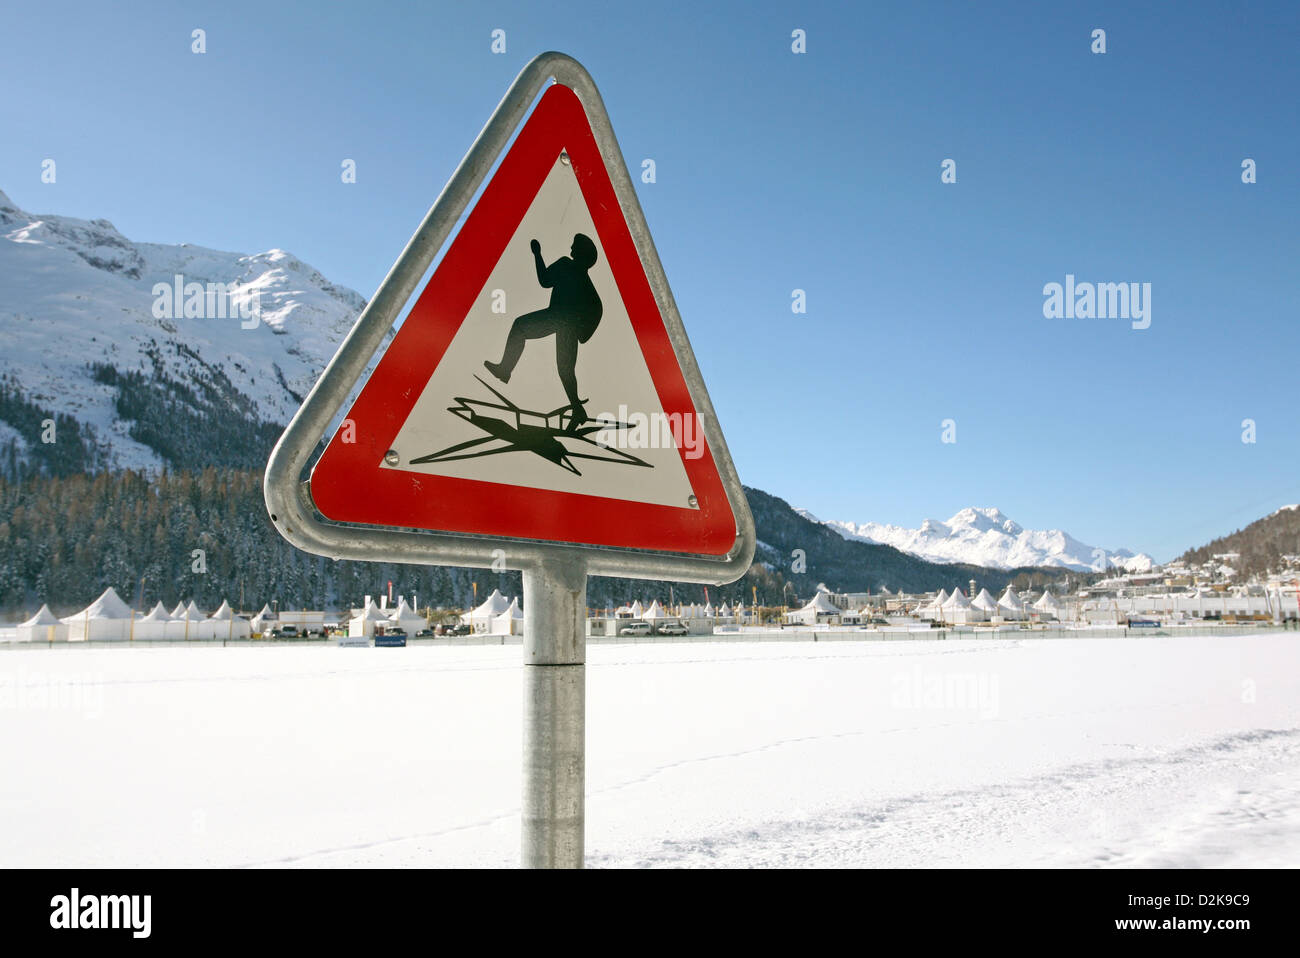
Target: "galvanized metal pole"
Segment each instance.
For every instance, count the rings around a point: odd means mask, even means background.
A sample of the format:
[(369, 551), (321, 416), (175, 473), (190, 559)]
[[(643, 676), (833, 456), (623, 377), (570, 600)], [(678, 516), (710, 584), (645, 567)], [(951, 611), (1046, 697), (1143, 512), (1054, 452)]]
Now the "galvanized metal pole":
[(585, 720), (585, 613), (587, 568), (581, 561), (555, 559), (524, 571), (523, 764), (521, 862), (525, 868), (582, 868), (584, 858)]

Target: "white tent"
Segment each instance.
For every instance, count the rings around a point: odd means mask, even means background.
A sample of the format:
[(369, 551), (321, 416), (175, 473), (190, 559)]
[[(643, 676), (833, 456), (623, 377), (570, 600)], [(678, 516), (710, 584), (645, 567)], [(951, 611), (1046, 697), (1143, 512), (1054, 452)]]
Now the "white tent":
[[(182, 637), (191, 640), (210, 640), (216, 637), (219, 624), (224, 630), (224, 623), (219, 623), (211, 619), (202, 613), (195, 613), (191, 611), (191, 607), (187, 607), (185, 616), (183, 620)], [(191, 603), (192, 608), (198, 608)]]
[(522, 628), (524, 615), (516, 599), (512, 599), (508, 608), (502, 613), (494, 618), (491, 629), (491, 634), (506, 635), (522, 634)]
[(400, 599), (398, 607), (389, 616), (390, 622), (394, 627), (399, 628), (412, 637), (416, 632), (426, 629), (428, 625), (427, 620), (412, 609), (404, 597)]
[(251, 621), (251, 631), (260, 633), (267, 631), (275, 626), (278, 619), (267, 603), (260, 612), (256, 614)]
[(1049, 590), (1045, 590), (1043, 595), (1034, 603), (1032, 607), (1034, 611), (1044, 618), (1059, 618), (1062, 610), (1061, 604)]
[(971, 602), (958, 588), (942, 603), (942, 607), (945, 611), (971, 608)]
[(633, 618), (640, 618), (644, 615), (645, 610), (639, 600), (634, 600), (630, 608), (630, 613)]
[(164, 625), (164, 636), (170, 640), (181, 640), (193, 637), (202, 619), (191, 619), (183, 603), (178, 606), (179, 616), (176, 610), (168, 614), (168, 620)]
[(943, 621), (955, 624), (966, 624), (988, 620), (989, 614), (984, 610), (974, 606), (970, 600), (959, 590), (955, 590), (942, 607)]
[(917, 614), (919, 617), (938, 621), (942, 619), (942, 611), (944, 603), (948, 600), (949, 597), (945, 589), (941, 589), (932, 601), (925, 603), (918, 607)]
[(496, 588), (491, 593), (485, 601), (477, 607), (462, 616), (462, 622), (470, 625), (474, 632), (486, 632), (490, 630), (494, 618), (498, 616), (509, 608), (510, 602)]
[(388, 623), (388, 618), (381, 609), (375, 606), (373, 602), (368, 602), (365, 607), (350, 619), (348, 629), (348, 637), (373, 638), (376, 623)]
[(69, 628), (69, 641), (124, 641), (130, 639), (134, 615), (130, 608), (117, 594), (111, 586), (88, 607), (75, 615), (66, 617), (62, 620)]
[(972, 607), (981, 610), (990, 614), (996, 613), (998, 609), (997, 601), (993, 597), (987, 590), (982, 588), (976, 597), (971, 602)]
[(48, 605), (43, 604), (35, 616), (19, 624), (16, 628), (16, 641), (65, 641), (68, 637), (68, 626), (63, 623), (49, 610)]
[(843, 611), (830, 600), (828, 593), (819, 589), (811, 600), (803, 607), (785, 614), (785, 622), (795, 624), (815, 625), (819, 624), (836, 625), (841, 623)]
[(998, 601), (998, 610), (1004, 619), (1024, 619), (1027, 615), (1024, 604), (1009, 584), (1006, 591)]
[(812, 599), (804, 608), (815, 608), (820, 612), (828, 614), (839, 613), (841, 610), (830, 599), (828, 592), (819, 590)]
[[(227, 629), (226, 620), (208, 617), (201, 611), (192, 599), (186, 607), (178, 637), (190, 640), (209, 640), (226, 637)], [(222, 609), (229, 610), (229, 606), (224, 603), (214, 615), (223, 614)]]
[(228, 602), (223, 600), (222, 604), (206, 622), (212, 634), (204, 637), (218, 639), (244, 639), (250, 637), (251, 629), (249, 622), (241, 617), (236, 616)]
[(168, 626), (175, 622), (160, 600), (151, 611), (136, 623), (134, 631), (134, 638), (140, 640), (152, 639), (159, 640), (169, 638)]
[(166, 637), (170, 639), (192, 640), (213, 637), (214, 629), (192, 599), (187, 605), (183, 600), (171, 613), (172, 622), (166, 626)]
[(715, 610), (711, 603), (706, 603), (703, 610), (703, 616), (706, 618), (715, 618)]
[(212, 637), (213, 629), (211, 625), (206, 625), (207, 619), (194, 601), (190, 600), (188, 604), (180, 602), (170, 615), (179, 625), (170, 626), (166, 631), (169, 638), (195, 639)]
[(641, 618), (647, 620), (669, 618), (673, 617), (663, 608), (661, 603), (656, 599), (652, 603), (650, 607), (642, 613)]

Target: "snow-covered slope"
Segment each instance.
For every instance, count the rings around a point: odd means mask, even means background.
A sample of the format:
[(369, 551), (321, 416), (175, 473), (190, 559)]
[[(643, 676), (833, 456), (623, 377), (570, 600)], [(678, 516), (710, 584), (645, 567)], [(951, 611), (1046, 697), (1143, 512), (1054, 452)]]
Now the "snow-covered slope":
[[(152, 469), (167, 463), (156, 447), (131, 436), (132, 425), (119, 408), (120, 386), (91, 374), (90, 364), (106, 364), (123, 373), (140, 372), (148, 383), (166, 383), (165, 394), (203, 419), (235, 416), (278, 425), (288, 421), (365, 304), (359, 293), (330, 283), (314, 269), (280, 249), (248, 256), (187, 245), (171, 246), (128, 241), (109, 221), (29, 215), (0, 191), (0, 375), (38, 407), (69, 415), (94, 429), (95, 438), (108, 447), (110, 466)], [(240, 318), (158, 318), (154, 284), (173, 284), (178, 274), (185, 282), (239, 284), (241, 295), (261, 301), (256, 325)], [(16, 424), (0, 422), (0, 438), (13, 435)]]
[[(928, 518), (916, 529), (874, 522), (859, 523), (835, 520), (821, 520), (805, 510), (796, 510), (810, 520), (822, 522), (847, 539), (886, 544), (932, 562), (949, 563), (966, 563), (997, 568), (1015, 568), (1025, 566), (1065, 567), (1082, 571), (1102, 569), (1101, 550), (1083, 543), (1059, 529), (1045, 530), (1024, 529), (996, 508), (965, 508), (944, 522)], [(1147, 571), (1155, 564), (1149, 556), (1121, 549), (1105, 551), (1107, 566), (1121, 566), (1129, 571)]]

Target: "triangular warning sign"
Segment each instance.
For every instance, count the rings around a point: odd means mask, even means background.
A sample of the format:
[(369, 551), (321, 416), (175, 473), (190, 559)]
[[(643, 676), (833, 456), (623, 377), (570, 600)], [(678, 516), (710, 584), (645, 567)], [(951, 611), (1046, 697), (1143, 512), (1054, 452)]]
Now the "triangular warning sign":
[[(717, 427), (692, 396), (708, 401), (674, 308), (668, 318), (659, 303), (672, 301), (655, 255), (643, 258), (606, 162), (612, 140), (593, 130), (608, 129), (598, 98), (585, 104), (572, 87), (558, 81), (542, 95), (311, 473), (310, 498), (321, 514), (336, 523), (719, 557), (736, 555), (738, 542), (751, 523), (743, 499), (733, 508), (737, 484)], [(631, 203), (643, 247), (649, 241), (635, 200)], [(585, 106), (599, 111), (595, 125)]]

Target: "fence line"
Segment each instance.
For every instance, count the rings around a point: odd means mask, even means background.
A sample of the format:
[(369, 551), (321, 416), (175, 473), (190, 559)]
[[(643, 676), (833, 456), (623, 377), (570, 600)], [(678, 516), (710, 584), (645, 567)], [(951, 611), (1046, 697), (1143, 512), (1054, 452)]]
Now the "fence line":
[[(870, 642), (893, 641), (1112, 639), (1117, 638), (1170, 638), (1202, 636), (1234, 637), (1300, 630), (1300, 624), (1291, 620), (1281, 623), (1175, 626), (1156, 628), (1103, 627), (1088, 628), (982, 629), (838, 629), (820, 630), (807, 628), (763, 629), (678, 636), (650, 635), (588, 636), (588, 644), (796, 642)], [(312, 639), (168, 639), (45, 641), (0, 641), (0, 649), (67, 648), (191, 647), (333, 645), (339, 640), (332, 636)], [(429, 638), (407, 638), (407, 646), (502, 646), (523, 644), (521, 635), (473, 634), (464, 636), (444, 636)]]

